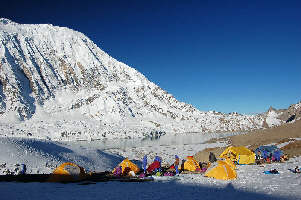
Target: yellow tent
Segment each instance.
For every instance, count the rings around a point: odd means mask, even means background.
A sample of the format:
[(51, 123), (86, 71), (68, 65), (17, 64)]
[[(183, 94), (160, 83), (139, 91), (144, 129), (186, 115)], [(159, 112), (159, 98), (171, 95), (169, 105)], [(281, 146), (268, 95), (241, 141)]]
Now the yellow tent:
[(196, 169), (200, 169), (200, 167), (198, 163), (194, 158), (193, 156), (188, 156), (186, 161), (184, 163), (184, 170), (192, 171), (196, 171)]
[(237, 168), (233, 161), (228, 158), (223, 161), (228, 164), (231, 168), (236, 169), (237, 169)]
[(252, 151), (245, 147), (244, 146), (236, 147), (230, 146), (232, 147), (228, 147), (220, 156), (220, 158), (228, 158), (234, 162), (238, 163), (239, 164), (250, 164), (255, 163), (255, 153), (252, 152)]
[(50, 176), (48, 180), (48, 181), (53, 182), (70, 182), (79, 181), (85, 178), (86, 176), (85, 169), (75, 164), (70, 162), (67, 162), (60, 165), (60, 166), (56, 168)]
[(211, 169), (207, 170), (207, 172), (205, 174), (206, 177), (210, 177), (218, 179), (225, 180), (235, 179), (237, 176), (235, 169), (233, 168), (224, 161), (218, 161), (218, 165), (214, 167)]
[(135, 174), (139, 172), (140, 171), (139, 167), (129, 160), (128, 159), (127, 157), (126, 159), (125, 159), (119, 164), (117, 166), (112, 172), (113, 173), (115, 172), (116, 168), (121, 166), (122, 170), (122, 174), (126, 173), (127, 171), (127, 173), (131, 171), (134, 171), (135, 173)]

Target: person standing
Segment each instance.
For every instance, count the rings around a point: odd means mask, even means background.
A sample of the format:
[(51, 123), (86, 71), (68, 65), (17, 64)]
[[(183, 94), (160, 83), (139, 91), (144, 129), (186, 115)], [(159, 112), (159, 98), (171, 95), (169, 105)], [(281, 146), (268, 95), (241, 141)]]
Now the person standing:
[(147, 164), (147, 156), (146, 154), (143, 158), (143, 166), (144, 174), (146, 174)]
[(176, 154), (175, 156), (175, 160), (174, 165), (176, 172), (176, 174), (180, 174), (179, 173), (178, 167), (180, 162), (179, 159), (179, 158)]

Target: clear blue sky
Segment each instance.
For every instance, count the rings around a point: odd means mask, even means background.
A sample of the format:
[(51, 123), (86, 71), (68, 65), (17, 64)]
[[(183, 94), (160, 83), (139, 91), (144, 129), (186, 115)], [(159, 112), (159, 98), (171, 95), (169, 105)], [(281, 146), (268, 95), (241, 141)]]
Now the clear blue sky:
[(267, 0), (202, 0), (196, 1), (184, 0), (163, 1), (126, 0), (116, 1), (112, 0), (100, 1), (45, 1), (35, 0), (19, 1), (10, 0), (1, 2), (0, 17), (8, 18), (19, 23), (49, 23), (60, 26), (65, 26), (82, 32), (95, 42), (98, 46), (113, 57), (143, 73), (147, 78), (172, 94), (179, 100), (189, 103), (203, 111), (212, 110), (224, 112), (256, 113), (266, 111), (270, 105), (276, 108), (284, 108), (301, 100), (301, 1)]

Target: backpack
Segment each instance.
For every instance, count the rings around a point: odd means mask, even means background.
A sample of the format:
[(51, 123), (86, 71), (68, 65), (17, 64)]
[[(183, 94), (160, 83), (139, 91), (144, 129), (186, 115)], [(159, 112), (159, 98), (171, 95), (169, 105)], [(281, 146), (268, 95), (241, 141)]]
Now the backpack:
[(122, 167), (120, 166), (116, 168), (113, 174), (115, 176), (121, 176), (122, 172)]
[(174, 173), (170, 172), (166, 172), (165, 171), (164, 176), (174, 176)]

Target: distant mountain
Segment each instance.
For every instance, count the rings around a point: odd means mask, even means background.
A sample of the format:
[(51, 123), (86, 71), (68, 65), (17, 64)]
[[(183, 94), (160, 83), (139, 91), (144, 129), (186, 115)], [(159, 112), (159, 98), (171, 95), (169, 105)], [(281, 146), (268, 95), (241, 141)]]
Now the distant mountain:
[(267, 112), (262, 114), (262, 115), (264, 118), (263, 128), (264, 127), (266, 128), (271, 127), (281, 125), (281, 124), (294, 122), (296, 120), (300, 120), (301, 118), (301, 102), (298, 102), (300, 103), (290, 105), (289, 108), (285, 109), (276, 109), (272, 107), (271, 106)]
[[(190, 105), (176, 100), (173, 96), (148, 80), (145, 76), (134, 69), (116, 60), (95, 45), (91, 40), (81, 33), (67, 28), (44, 24), (33, 25), (29, 24), (19, 24), (1, 17), (0, 25), (0, 136), (19, 136), (54, 139), (58, 140), (65, 139), (123, 138), (153, 136), (168, 133), (195, 132), (215, 132), (242, 131), (261, 128), (270, 122), (273, 117), (269, 114), (255, 115), (241, 115), (236, 113), (226, 114), (214, 112), (202, 112)], [(283, 123), (284, 118), (280, 118), (278, 123)]]

